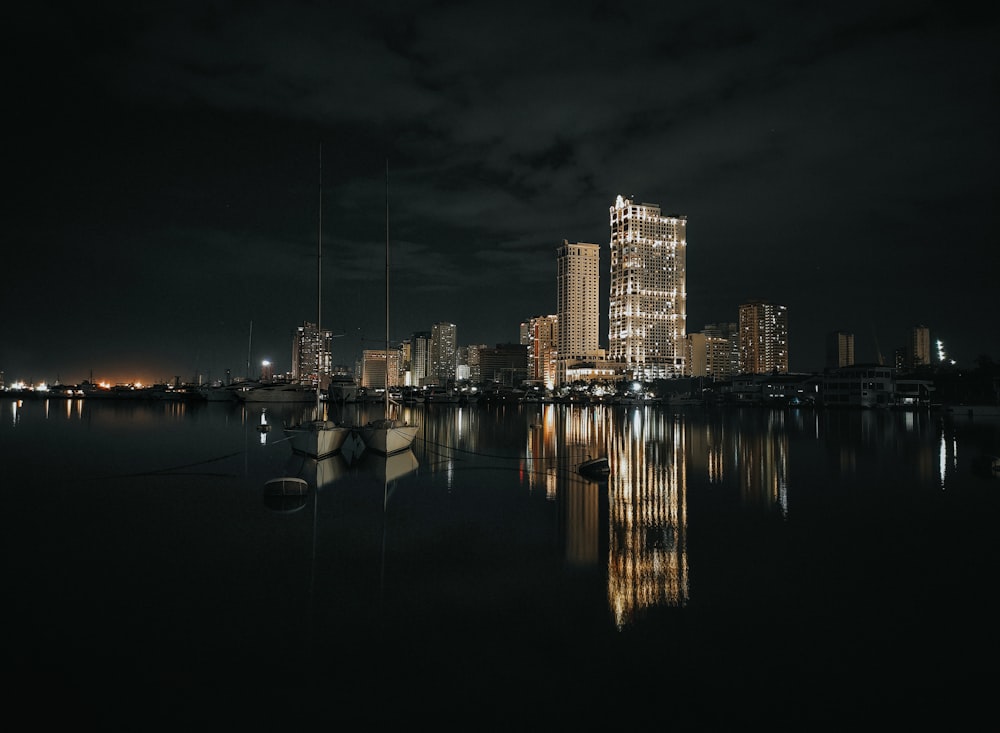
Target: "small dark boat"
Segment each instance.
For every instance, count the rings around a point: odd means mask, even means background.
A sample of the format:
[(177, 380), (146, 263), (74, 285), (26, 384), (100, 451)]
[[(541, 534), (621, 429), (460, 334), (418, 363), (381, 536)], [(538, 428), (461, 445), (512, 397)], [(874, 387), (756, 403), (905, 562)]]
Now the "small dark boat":
[(265, 495), (298, 496), (306, 495), (308, 492), (308, 484), (304, 479), (297, 477), (281, 477), (266, 481), (264, 485)]
[(298, 477), (281, 477), (266, 481), (264, 485), (264, 503), (270, 510), (278, 512), (294, 512), (305, 506), (310, 485), (303, 479)]
[(608, 477), (611, 473), (609, 463), (607, 457), (589, 458), (579, 465), (579, 473), (585, 477), (598, 479)]

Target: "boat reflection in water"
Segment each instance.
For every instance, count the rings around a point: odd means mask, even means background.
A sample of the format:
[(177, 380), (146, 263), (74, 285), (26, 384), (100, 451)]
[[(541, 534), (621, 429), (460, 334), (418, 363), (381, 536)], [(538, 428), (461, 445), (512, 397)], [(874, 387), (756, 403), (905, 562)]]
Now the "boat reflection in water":
[(389, 455), (383, 455), (367, 451), (363, 453), (357, 463), (359, 469), (375, 476), (378, 481), (390, 483), (417, 470), (419, 463), (413, 450), (411, 448)]

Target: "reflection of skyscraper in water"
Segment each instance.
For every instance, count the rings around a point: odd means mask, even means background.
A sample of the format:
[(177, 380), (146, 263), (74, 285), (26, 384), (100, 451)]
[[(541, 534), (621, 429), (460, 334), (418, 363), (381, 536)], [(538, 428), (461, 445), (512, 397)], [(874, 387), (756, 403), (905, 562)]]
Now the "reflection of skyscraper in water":
[(686, 542), (687, 521), (684, 428), (670, 422), (670, 415), (634, 412), (630, 420), (612, 426), (610, 458), (613, 462), (609, 485), (609, 563), (608, 592), (610, 609), (619, 628), (629, 625), (640, 618), (646, 610), (654, 607), (686, 605), (689, 597), (689, 575)]
[(601, 549), (606, 536), (602, 531), (602, 518), (607, 510), (602, 507), (602, 495), (607, 493), (607, 484), (584, 479), (576, 470), (588, 454), (604, 453), (609, 442), (609, 413), (603, 406), (552, 412), (553, 417), (565, 417), (562, 433), (566, 436), (563, 444), (568, 451), (558, 457), (559, 473), (566, 477), (559, 482), (564, 488), (560, 501), (561, 535), (567, 563), (582, 568), (600, 568), (603, 563)]
[(742, 500), (746, 506), (777, 507), (783, 515), (788, 513), (788, 436), (784, 425), (785, 413), (780, 411), (765, 411), (763, 416), (767, 423), (766, 428), (747, 433), (741, 438), (737, 452), (741, 474), (739, 484)]
[(600, 494), (607, 489), (604, 484), (574, 477), (573, 481), (569, 482), (563, 501), (565, 516), (565, 554), (568, 564), (580, 567), (597, 567), (600, 562), (600, 519), (601, 515)]
[(552, 458), (556, 456), (555, 410), (553, 405), (543, 405), (540, 415), (533, 416), (528, 427), (523, 469), (525, 473), (525, 481), (532, 492), (543, 490), (546, 498), (551, 501), (557, 498), (559, 478), (559, 468)]

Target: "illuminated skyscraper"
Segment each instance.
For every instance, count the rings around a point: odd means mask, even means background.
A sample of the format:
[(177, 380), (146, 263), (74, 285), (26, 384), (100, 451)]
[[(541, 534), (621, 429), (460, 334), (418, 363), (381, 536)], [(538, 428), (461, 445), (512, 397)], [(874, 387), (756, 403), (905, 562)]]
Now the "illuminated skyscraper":
[(331, 372), (332, 357), (331, 353), (332, 343), (332, 332), (325, 329), (320, 333), (315, 323), (306, 322), (301, 326), (297, 327), (293, 340), (292, 349), (292, 380), (310, 381), (314, 383), (319, 377), (322, 388), (328, 384)]
[(528, 379), (541, 382), (548, 388), (552, 388), (556, 380), (556, 369), (558, 326), (558, 317), (554, 315), (531, 317), (526, 323), (522, 324), (522, 341), (528, 348)]
[(454, 382), (457, 362), (457, 327), (454, 323), (439, 322), (432, 325), (430, 358), (432, 375), (436, 384), (444, 386)]
[(565, 240), (557, 249), (557, 311), (556, 315), (557, 371), (556, 384), (561, 385), (566, 382), (566, 367), (578, 362), (595, 359), (599, 353), (599, 319), (600, 245), (590, 243), (570, 243)]
[(930, 365), (931, 346), (929, 329), (925, 326), (920, 325), (912, 327), (911, 336), (907, 351), (909, 366), (913, 368)]
[(414, 386), (423, 386), (428, 378), (432, 373), (431, 364), (431, 351), (432, 337), (429, 331), (413, 332), (410, 341), (410, 360), (409, 364), (410, 376), (410, 383)]
[(786, 306), (773, 304), (765, 300), (752, 300), (739, 306), (740, 372), (747, 374), (787, 373), (789, 369), (788, 348), (788, 323)]
[(637, 204), (618, 195), (614, 206), (610, 208), (611, 248), (609, 316), (609, 360), (622, 363), (630, 377), (643, 380), (684, 376), (686, 345), (686, 216), (662, 216), (658, 204)]

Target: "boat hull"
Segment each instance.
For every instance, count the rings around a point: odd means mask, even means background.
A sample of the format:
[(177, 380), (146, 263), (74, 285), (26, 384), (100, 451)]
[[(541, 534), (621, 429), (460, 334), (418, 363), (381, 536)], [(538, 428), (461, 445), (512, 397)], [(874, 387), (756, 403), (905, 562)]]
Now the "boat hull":
[(316, 392), (314, 387), (294, 385), (282, 385), (280, 386), (266, 386), (238, 392), (236, 397), (243, 402), (264, 402), (268, 403), (287, 402), (294, 402), (303, 403), (316, 401)]
[(299, 454), (319, 459), (338, 454), (352, 431), (347, 427), (338, 425), (329, 420), (314, 420), (298, 426), (285, 426), (284, 433), (289, 438), (292, 451)]
[(382, 455), (392, 455), (410, 449), (418, 431), (417, 426), (404, 423), (393, 419), (389, 418), (371, 421), (359, 429), (360, 436), (365, 445), (366, 449)]
[(579, 468), (579, 473), (586, 477), (594, 479), (600, 479), (607, 478), (610, 474), (610, 466), (607, 457), (600, 457), (584, 461)]

